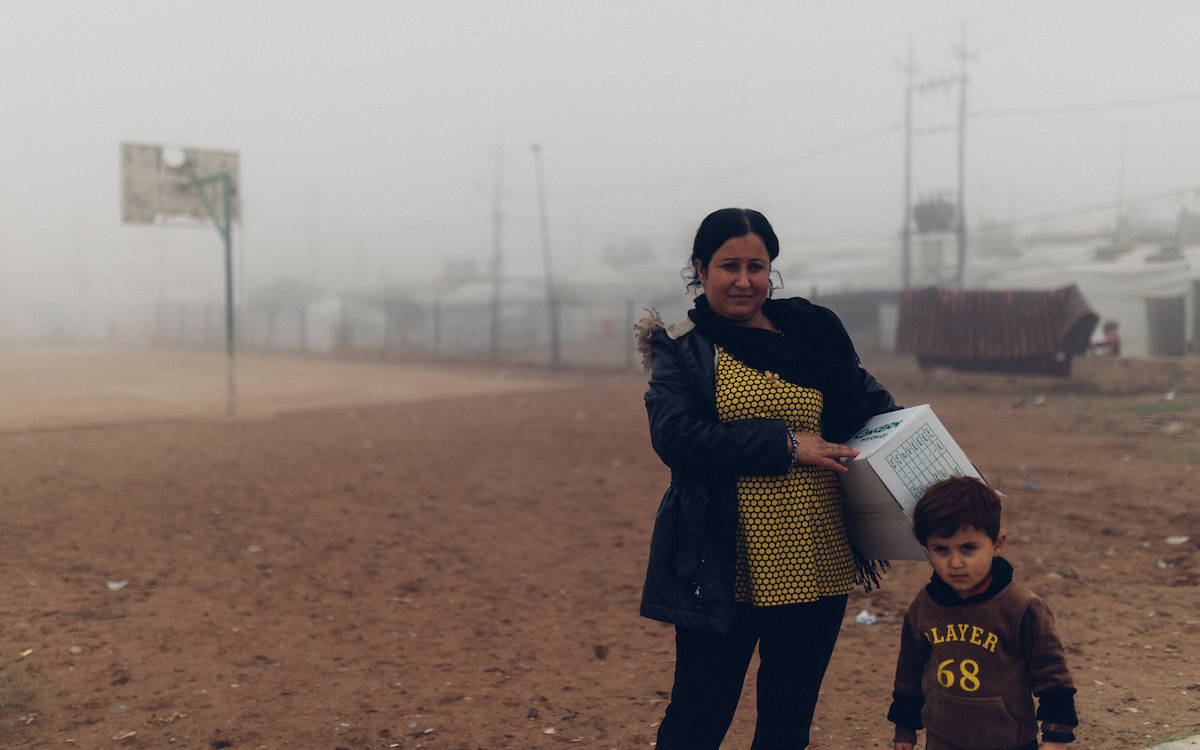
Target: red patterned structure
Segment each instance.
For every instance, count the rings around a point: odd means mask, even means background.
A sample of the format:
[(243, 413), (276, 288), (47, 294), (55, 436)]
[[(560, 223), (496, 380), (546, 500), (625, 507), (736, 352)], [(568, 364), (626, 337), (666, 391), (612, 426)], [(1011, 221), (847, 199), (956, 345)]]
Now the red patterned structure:
[(978, 291), (931, 287), (905, 290), (901, 304), (897, 334), (897, 351), (916, 355), (922, 369), (940, 366), (964, 370), (1043, 375), (1070, 376), (1071, 358), (1086, 352), (1098, 318), (1075, 285), (1048, 291)]

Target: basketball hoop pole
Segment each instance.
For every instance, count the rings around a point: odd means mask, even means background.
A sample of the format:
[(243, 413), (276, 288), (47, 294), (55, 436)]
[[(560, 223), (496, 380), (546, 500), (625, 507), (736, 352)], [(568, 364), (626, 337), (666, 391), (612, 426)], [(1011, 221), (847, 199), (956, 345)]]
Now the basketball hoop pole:
[[(179, 183), (180, 189), (196, 188), (208, 213), (224, 242), (225, 277), (226, 287), (226, 342), (227, 364), (227, 414), (232, 417), (235, 413), (234, 340), (233, 284), (231, 235), (232, 221), (232, 210), (231, 205), (233, 188), (231, 174), (223, 171), (208, 176), (195, 178), (187, 182)], [(220, 182), (222, 190), (222, 210), (219, 214), (205, 188), (211, 182)]]

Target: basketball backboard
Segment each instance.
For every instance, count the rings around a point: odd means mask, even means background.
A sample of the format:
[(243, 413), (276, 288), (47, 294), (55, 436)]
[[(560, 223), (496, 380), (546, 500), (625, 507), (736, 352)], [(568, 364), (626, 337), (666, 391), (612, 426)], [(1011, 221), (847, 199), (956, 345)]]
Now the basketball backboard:
[(208, 190), (213, 205), (220, 205), (222, 187), (217, 183), (209, 183), (201, 187), (187, 186), (191, 181), (224, 172), (229, 174), (232, 184), (231, 218), (236, 224), (240, 219), (238, 152), (213, 151), (175, 146), (124, 143), (122, 147), (122, 222), (153, 224), (172, 217), (185, 216), (207, 221), (210, 217), (198, 190)]

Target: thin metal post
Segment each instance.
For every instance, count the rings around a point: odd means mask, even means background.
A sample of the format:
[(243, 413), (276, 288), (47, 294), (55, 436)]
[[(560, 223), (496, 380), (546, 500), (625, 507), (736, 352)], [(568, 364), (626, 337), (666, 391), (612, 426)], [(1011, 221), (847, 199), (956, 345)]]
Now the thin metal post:
[(531, 144), (535, 158), (543, 250), (545, 281), (545, 293), (549, 315), (550, 335), (550, 368), (557, 368), (560, 360), (560, 346), (558, 301), (553, 280), (549, 230), (546, 203), (541, 148), (540, 144)]
[(304, 301), (301, 305), (297, 306), (300, 330), (300, 350), (302, 354), (306, 354), (308, 350), (307, 343), (308, 302)]
[[(234, 350), (233, 270), (232, 253), (232, 178), (228, 172), (221, 172), (180, 184), (182, 188), (195, 187), (199, 194), (224, 243), (226, 303), (227, 403), (227, 415), (234, 416), (236, 408), (235, 385)], [(219, 181), (222, 187), (222, 211), (218, 212), (205, 188), (210, 183)]]
[(634, 320), (635, 311), (633, 299), (627, 298), (625, 301), (625, 348), (626, 370), (633, 370), (634, 366), (635, 341)]
[(439, 296), (435, 296), (433, 300), (432, 311), (432, 327), (433, 331), (432, 340), (432, 349), (434, 353), (439, 353), (441, 349), (441, 302)]
[(914, 78), (916, 70), (913, 58), (913, 40), (911, 34), (908, 38), (908, 50), (907, 61), (903, 69), (906, 75), (905, 115), (904, 195), (904, 217), (902, 230), (901, 269), (902, 288), (911, 287), (912, 265), (911, 236), (912, 206), (912, 150), (913, 140), (912, 117)]
[(226, 343), (227, 365), (226, 369), (227, 391), (227, 415), (234, 416), (236, 409), (235, 367), (234, 291), (232, 245), (232, 216), (231, 211), (232, 189), (231, 178), (227, 173), (223, 173), (221, 182), (223, 195), (223, 210), (225, 221), (222, 228), (225, 250), (226, 296)]
[(1127, 141), (1126, 123), (1121, 123), (1120, 128), (1120, 154), (1117, 197), (1117, 221), (1113, 244), (1116, 248), (1132, 244), (1124, 205), (1124, 190), (1126, 163)]
[(502, 273), (502, 151), (498, 143), (496, 153), (493, 224), (493, 259), (491, 273), (492, 287), (490, 305), (489, 353), (489, 360), (494, 362), (498, 359), (500, 340), (500, 305)]
[(384, 300), (385, 316), (385, 323), (383, 341), (380, 354), (380, 359), (385, 359), (389, 350), (392, 348), (393, 328), (393, 320), (394, 316), (392, 299), (389, 297)]
[(958, 139), (958, 200), (956, 285), (961, 288), (964, 281), (967, 246), (965, 196), (965, 147), (967, 79), (966, 69), (967, 61), (971, 56), (967, 48), (967, 40), (966, 23), (963, 21), (961, 46), (954, 51), (960, 60), (959, 83)]

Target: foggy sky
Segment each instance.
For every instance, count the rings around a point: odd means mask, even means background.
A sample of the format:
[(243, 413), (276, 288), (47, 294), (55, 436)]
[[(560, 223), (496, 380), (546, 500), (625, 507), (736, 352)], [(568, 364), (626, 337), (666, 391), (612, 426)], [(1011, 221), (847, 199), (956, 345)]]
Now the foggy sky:
[[(241, 292), (281, 278), (343, 288), (431, 284), (448, 258), (473, 258), (484, 268), (491, 254), (494, 181), (500, 151), (507, 264), (515, 275), (538, 267), (541, 251), (531, 143), (542, 144), (555, 262), (563, 274), (580, 273), (608, 243), (644, 242), (671, 266), (682, 266), (698, 220), (715, 208), (738, 204), (759, 208), (774, 222), (786, 254), (818, 256), (838, 247), (873, 247), (893, 253), (902, 216), (903, 61), (911, 34), (920, 79), (957, 73), (953, 55), (965, 22), (970, 52), (966, 191), (969, 221), (1036, 217), (1200, 184), (1200, 91), (1196, 47), (1200, 5), (1183, 1), (940, 2), (866, 0), (852, 3), (564, 0), (398, 2), (278, 0), (115, 2), (5, 0), (0, 11), (0, 293), (8, 297), (119, 299), (146, 295), (222, 297), (220, 244), (215, 231), (121, 225), (119, 147), (122, 142), (161, 143), (240, 152), (243, 224), (236, 237)], [(920, 138), (914, 151), (916, 193), (955, 188), (955, 92), (918, 96), (915, 125), (951, 131)], [(1099, 212), (1048, 225), (1082, 229), (1111, 223), (1112, 215)], [(1189, 196), (1166, 201), (1166, 209), (1196, 202)], [(1120, 180), (1123, 125), (1126, 136), (1124, 182)]]

